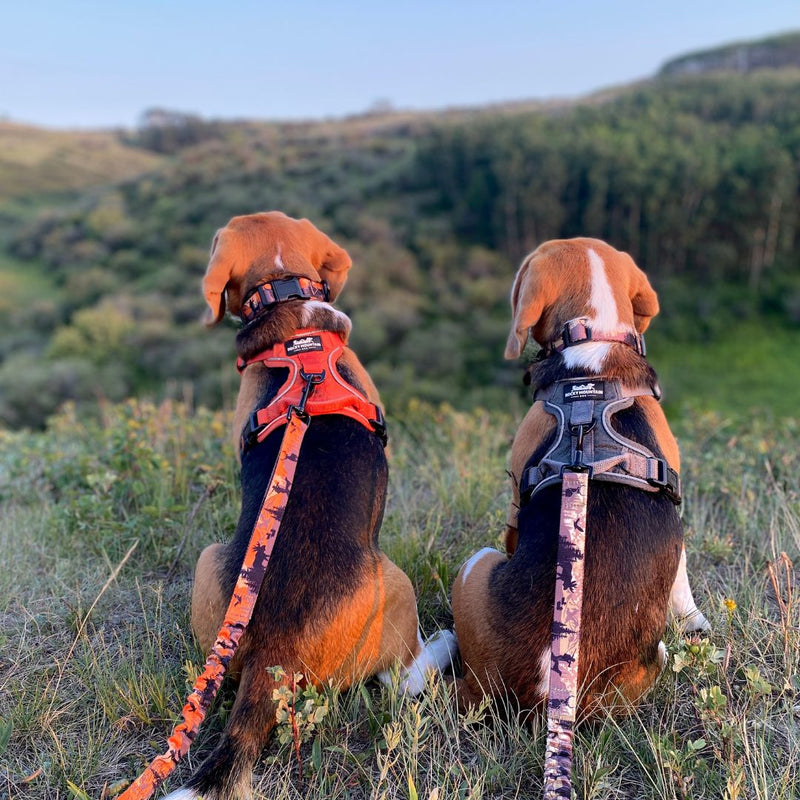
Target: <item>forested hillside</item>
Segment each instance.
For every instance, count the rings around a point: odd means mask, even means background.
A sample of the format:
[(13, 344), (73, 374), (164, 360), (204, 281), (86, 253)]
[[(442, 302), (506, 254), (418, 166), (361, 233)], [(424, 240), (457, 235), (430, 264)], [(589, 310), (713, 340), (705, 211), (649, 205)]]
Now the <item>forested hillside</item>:
[(275, 208), (308, 217), (350, 250), (355, 265), (339, 304), (354, 318), (354, 344), (392, 409), (415, 397), (462, 406), (488, 402), (506, 407), (519, 393), (519, 368), (502, 362), (511, 280), (522, 256), (546, 238), (579, 235), (598, 236), (633, 254), (661, 294), (663, 313), (653, 326), (651, 349), (672, 403), (769, 407), (777, 414), (792, 414), (800, 386), (793, 349), (800, 340), (800, 193), (800, 72), (781, 72), (657, 80), (599, 100), (558, 108), (511, 107), (471, 113), (367, 116), (339, 122), (306, 124), (206, 123), (192, 118), (190, 137), (179, 120), (144, 129), (132, 143), (169, 156), (151, 171), (19, 223), (6, 214), (6, 272), (26, 279), (0, 299), (0, 419), (8, 425), (40, 425), (64, 398), (85, 402), (137, 394), (189, 396), (213, 407), (231, 399), (235, 390), (232, 329), (206, 332), (199, 323), (203, 305), (199, 285), (213, 232), (235, 214)]

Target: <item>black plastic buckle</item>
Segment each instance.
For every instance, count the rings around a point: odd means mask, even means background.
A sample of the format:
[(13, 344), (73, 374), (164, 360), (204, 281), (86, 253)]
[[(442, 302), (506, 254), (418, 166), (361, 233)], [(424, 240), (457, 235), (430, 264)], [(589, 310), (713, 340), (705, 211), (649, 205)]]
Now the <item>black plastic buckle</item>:
[(305, 299), (299, 280), (295, 275), (287, 278), (273, 279), (270, 283), (275, 298), (275, 302), (281, 302), (292, 299)]
[(388, 435), (385, 418), (381, 408), (377, 405), (375, 406), (376, 414), (376, 419), (369, 420), (376, 434), (384, 448), (388, 445)]
[(242, 455), (256, 443), (260, 434), (267, 426), (263, 424), (259, 424), (258, 419), (259, 408), (251, 413), (242, 433), (240, 441), (240, 452)]
[(290, 420), (292, 415), (296, 414), (303, 419), (307, 419), (308, 415), (305, 410), (306, 404), (313, 391), (313, 387), (323, 381), (327, 375), (325, 370), (319, 373), (306, 373), (301, 367), (300, 374), (301, 378), (306, 382), (302, 392), (299, 404), (290, 406), (287, 411), (287, 421)]
[(665, 459), (657, 457), (656, 462), (658, 466), (658, 475), (654, 478), (647, 479), (649, 484), (658, 488), (676, 505), (682, 502), (680, 491), (680, 479), (678, 474), (669, 467)]
[(533, 493), (535, 486), (531, 478), (533, 470), (537, 469), (538, 465), (530, 467), (526, 467), (523, 471), (520, 481), (519, 487), (520, 499), (520, 508), (528, 503)]
[(583, 463), (583, 447), (585, 434), (591, 432), (595, 426), (595, 420), (590, 423), (570, 426), (571, 432), (573, 436), (577, 436), (575, 458), (573, 464), (561, 466), (560, 474), (563, 476), (565, 471), (581, 472), (588, 472), (590, 479), (593, 475), (593, 467)]

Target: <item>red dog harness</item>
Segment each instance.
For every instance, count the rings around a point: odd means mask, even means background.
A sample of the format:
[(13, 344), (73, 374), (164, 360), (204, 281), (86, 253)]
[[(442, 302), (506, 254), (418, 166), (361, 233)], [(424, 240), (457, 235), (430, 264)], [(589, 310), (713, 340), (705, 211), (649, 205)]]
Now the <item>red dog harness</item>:
[(242, 454), (255, 444), (261, 442), (278, 427), (285, 424), (292, 412), (300, 408), (309, 416), (336, 414), (350, 417), (377, 434), (386, 445), (386, 426), (381, 408), (370, 401), (340, 374), (337, 363), (344, 350), (344, 341), (340, 334), (325, 330), (304, 329), (296, 332), (293, 338), (277, 344), (249, 360), (237, 359), (237, 369), (241, 372), (250, 364), (261, 363), (270, 368), (286, 368), (290, 373), (270, 404), (253, 412), (243, 430), (241, 441)]

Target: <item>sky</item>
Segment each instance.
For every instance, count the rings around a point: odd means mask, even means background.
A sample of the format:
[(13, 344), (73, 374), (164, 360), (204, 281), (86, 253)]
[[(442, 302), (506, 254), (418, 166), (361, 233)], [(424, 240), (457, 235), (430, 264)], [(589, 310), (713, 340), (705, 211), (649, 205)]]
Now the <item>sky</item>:
[(3, 32), (0, 43), (0, 117), (56, 128), (133, 126), (145, 108), (162, 107), (217, 118), (301, 119), (346, 116), (387, 102), (399, 109), (432, 109), (516, 100), (574, 97), (652, 75), (665, 60), (696, 49), (800, 29), (799, 0), (673, 0), (667, 3), (624, 0), (480, 0), (414, 0), (410, 2), (293, 0), (255, 2), (123, 0), (61, 0), (2, 2)]

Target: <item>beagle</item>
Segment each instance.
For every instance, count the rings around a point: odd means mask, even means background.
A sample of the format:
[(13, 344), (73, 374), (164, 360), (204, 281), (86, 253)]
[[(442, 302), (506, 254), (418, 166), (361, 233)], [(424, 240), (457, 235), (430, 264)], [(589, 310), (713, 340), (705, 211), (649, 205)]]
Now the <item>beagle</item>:
[(458, 704), (464, 707), (484, 694), (512, 693), (524, 709), (540, 705), (546, 697), (551, 666), (551, 636), (561, 491), (559, 465), (577, 456), (569, 425), (578, 420), (593, 437), (594, 457), (588, 504), (583, 609), (579, 663), (580, 709), (584, 716), (603, 708), (617, 708), (638, 700), (658, 676), (667, 656), (662, 639), (669, 605), (687, 631), (710, 627), (696, 607), (688, 581), (681, 521), (677, 509), (680, 465), (678, 447), (659, 404), (660, 392), (655, 374), (644, 358), (642, 334), (659, 308), (655, 292), (632, 258), (597, 239), (580, 238), (546, 242), (525, 258), (515, 278), (511, 295), (513, 321), (505, 352), (506, 359), (519, 358), (530, 334), (544, 349), (528, 371), (535, 398), (517, 433), (511, 449), (512, 501), (507, 521), (504, 553), (487, 547), (474, 554), (462, 567), (453, 585), (452, 600), (455, 627), (465, 675), (458, 683)]
[[(267, 668), (280, 665), (288, 675), (299, 672), (318, 685), (331, 681), (341, 688), (373, 674), (390, 684), (390, 670), (399, 660), (401, 689), (417, 694), (424, 687), (427, 670), (445, 668), (456, 648), (452, 635), (446, 632), (424, 644), (419, 633), (415, 595), (409, 578), (379, 550), (378, 534), (384, 511), (388, 471), (383, 443), (358, 414), (322, 413), (312, 417), (300, 451), (293, 486), (253, 616), (231, 664), (230, 673), (240, 679), (236, 700), (218, 745), (192, 775), (185, 786), (169, 795), (172, 800), (227, 800), (249, 796), (252, 768), (276, 723), (273, 691), (278, 685)], [(219, 322), (227, 311), (246, 320), (236, 339), (242, 380), (234, 416), (234, 440), (244, 442), (241, 464), (242, 506), (236, 532), (229, 544), (212, 544), (203, 551), (196, 566), (191, 611), (192, 627), (204, 652), (210, 651), (220, 627), (279, 448), (284, 426), (251, 425), (255, 414), (281, 398), (293, 351), (313, 349), (331, 338), (338, 342), (336, 361), (326, 362), (337, 384), (359, 398), (363, 405), (380, 403), (374, 384), (347, 343), (351, 320), (329, 303), (342, 289), (352, 262), (346, 251), (306, 220), (295, 220), (277, 211), (236, 217), (215, 235), (203, 285), (209, 326)], [(282, 359), (264, 358), (278, 348)]]

